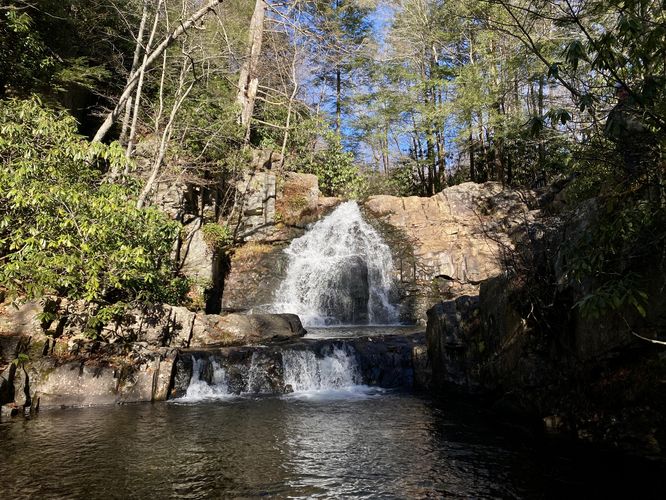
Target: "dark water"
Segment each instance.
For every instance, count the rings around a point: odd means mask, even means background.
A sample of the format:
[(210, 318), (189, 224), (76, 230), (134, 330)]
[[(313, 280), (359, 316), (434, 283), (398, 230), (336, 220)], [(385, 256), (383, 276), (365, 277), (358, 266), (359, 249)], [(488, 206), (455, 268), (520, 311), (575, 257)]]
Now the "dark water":
[(354, 338), (377, 335), (406, 335), (414, 333), (425, 332), (425, 326), (411, 325), (404, 326), (402, 325), (370, 325), (366, 326), (350, 325), (344, 325), (342, 326), (336, 326), (320, 327), (308, 326), (305, 338), (328, 339), (343, 339)]
[(472, 407), (432, 401), (411, 395), (391, 393), (342, 399), (286, 398), (239, 399), (195, 404), (164, 403), (45, 411), (31, 420), (17, 419), (0, 422), (0, 498), (208, 498), (274, 496), (278, 497), (373, 498), (616, 498), (625, 490), (634, 498), (659, 497), (660, 478), (639, 467), (654, 485), (615, 458), (542, 449), (532, 440), (522, 440), (499, 431)]

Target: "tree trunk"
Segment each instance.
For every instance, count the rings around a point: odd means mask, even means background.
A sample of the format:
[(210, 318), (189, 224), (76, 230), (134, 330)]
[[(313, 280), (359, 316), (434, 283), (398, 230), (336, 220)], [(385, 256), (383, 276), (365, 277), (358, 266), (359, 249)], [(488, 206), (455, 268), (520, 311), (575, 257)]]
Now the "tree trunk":
[[(141, 53), (143, 49), (143, 42), (145, 27), (147, 21), (148, 15), (149, 0), (144, 0), (143, 3), (142, 15), (139, 28), (136, 39), (136, 42), (131, 69), (129, 74), (129, 78), (132, 78), (138, 67)], [(130, 98), (127, 102), (123, 119), (120, 137), (120, 142), (123, 143), (127, 136), (132, 107), (132, 99)]]
[(469, 127), (468, 147), (469, 149), (469, 171), (470, 181), (476, 182), (475, 162), (474, 149), (474, 143), (471, 118), (470, 120)]
[(266, 4), (264, 0), (256, 0), (255, 7), (250, 23), (249, 38), (249, 47), (247, 56), (241, 68), (239, 78), (237, 100), (241, 110), (237, 122), (245, 128), (245, 144), (248, 144), (250, 139), (251, 122), (258, 85), (258, 81), (257, 72), (263, 39), (264, 23), (266, 8)]
[(339, 67), (336, 70), (336, 129), (339, 135), (341, 134), (341, 75), (341, 71)]
[(207, 3), (194, 13), (186, 20), (179, 22), (176, 28), (170, 32), (137, 70), (135, 74), (131, 75), (114, 109), (106, 115), (105, 119), (93, 138), (93, 142), (100, 142), (107, 134), (117, 119), (133, 92), (138, 82), (138, 74), (146, 69), (179, 37), (188, 30), (191, 26), (202, 18), (224, 0), (209, 0)]
[(154, 16), (153, 24), (145, 49), (142, 68), (139, 72), (135, 95), (133, 99), (133, 104), (134, 108), (132, 114), (131, 126), (129, 132), (129, 137), (127, 145), (126, 154), (127, 158), (130, 158), (133, 152), (136, 135), (136, 130), (138, 122), (138, 117), (140, 110), (141, 97), (144, 79), (146, 70), (145, 63), (150, 54), (155, 36), (159, 25), (160, 13), (163, 4), (163, 0), (158, 0)]

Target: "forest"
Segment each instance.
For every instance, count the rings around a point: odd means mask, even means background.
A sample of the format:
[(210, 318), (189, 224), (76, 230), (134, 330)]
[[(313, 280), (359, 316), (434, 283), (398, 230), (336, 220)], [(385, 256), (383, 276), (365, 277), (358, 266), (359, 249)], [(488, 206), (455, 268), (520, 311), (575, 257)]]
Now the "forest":
[(232, 217), (236, 184), (266, 151), (273, 169), (316, 174), (324, 195), (358, 199), (377, 194), (429, 196), (457, 183), (495, 181), (510, 188), (539, 189), (554, 183), (566, 183), (571, 210), (595, 197), (603, 207), (593, 228), (576, 244), (566, 265), (569, 280), (580, 282), (595, 278), (595, 289), (577, 305), (590, 313), (630, 306), (644, 317), (647, 298), (645, 261), (664, 264), (666, 231), (663, 151), (666, 146), (666, 15), (660, 0), (183, 0), (4, 0), (0, 9), (0, 290), (9, 297), (38, 298), (51, 293), (99, 305), (97, 321), (106, 322), (130, 303), (184, 302), (191, 283), (174, 271), (170, 253), (181, 227), (153, 205), (157, 179), (183, 179), (199, 187), (197, 204), (214, 198), (215, 211), (205, 214), (207, 238), (220, 250), (234, 246)]

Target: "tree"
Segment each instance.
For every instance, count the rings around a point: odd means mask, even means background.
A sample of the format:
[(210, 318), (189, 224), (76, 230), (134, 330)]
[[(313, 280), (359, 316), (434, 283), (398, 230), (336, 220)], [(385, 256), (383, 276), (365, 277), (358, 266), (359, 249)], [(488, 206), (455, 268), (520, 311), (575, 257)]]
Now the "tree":
[(248, 144), (250, 139), (250, 128), (259, 81), (257, 73), (261, 52), (264, 28), (264, 22), (267, 6), (264, 0), (256, 0), (254, 11), (250, 22), (248, 50), (247, 55), (240, 69), (237, 100), (240, 107), (239, 123), (245, 128), (245, 143)]
[(76, 124), (69, 115), (48, 110), (36, 98), (22, 101), (3, 101), (0, 105), (0, 245), (0, 285), (11, 293), (29, 299), (50, 295), (85, 301), (93, 306), (93, 316), (105, 323), (128, 304), (165, 302), (178, 303), (186, 290), (186, 281), (174, 275), (170, 254), (180, 227), (157, 209), (135, 209), (136, 183), (130, 182), (124, 184), (103, 182), (103, 172), (111, 168), (121, 169), (127, 160), (119, 144), (90, 143), (76, 133)]

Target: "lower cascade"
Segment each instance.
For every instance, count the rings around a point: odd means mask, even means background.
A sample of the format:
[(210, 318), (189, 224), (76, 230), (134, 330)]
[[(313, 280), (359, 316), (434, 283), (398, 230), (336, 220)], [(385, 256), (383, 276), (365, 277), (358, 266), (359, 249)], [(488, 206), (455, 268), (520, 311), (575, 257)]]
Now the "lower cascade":
[(335, 346), (331, 355), (319, 358), (312, 351), (287, 350), (282, 353), (285, 387), (294, 392), (300, 392), (347, 389), (362, 384), (362, 378), (354, 354), (348, 346), (340, 347)]
[(285, 349), (279, 352), (256, 350), (239, 359), (211, 354), (203, 357), (189, 356), (191, 363), (191, 374), (185, 393), (179, 400), (184, 401), (194, 401), (224, 398), (237, 395), (250, 394), (303, 393), (318, 391), (350, 390), (363, 384), (363, 379), (354, 348), (346, 344), (325, 346), (322, 352), (299, 349)]
[(392, 324), (398, 322), (398, 313), (390, 298), (393, 285), (393, 263), (390, 250), (376, 230), (364, 220), (357, 203), (350, 201), (340, 205), (331, 214), (319, 221), (303, 236), (294, 240), (285, 251), (289, 259), (285, 279), (276, 291), (272, 311), (298, 314), (305, 326), (322, 326), (346, 324)]
[(285, 345), (231, 347), (212, 350), (192, 351), (177, 357), (176, 362), (171, 397), (179, 401), (190, 402), (247, 395), (268, 394), (301, 394), (338, 392), (346, 393), (376, 393), (376, 388), (413, 388), (415, 379), (415, 368), (413, 355), (414, 339), (400, 336), (389, 336), (382, 338), (364, 337), (346, 340), (332, 339), (311, 339)]

